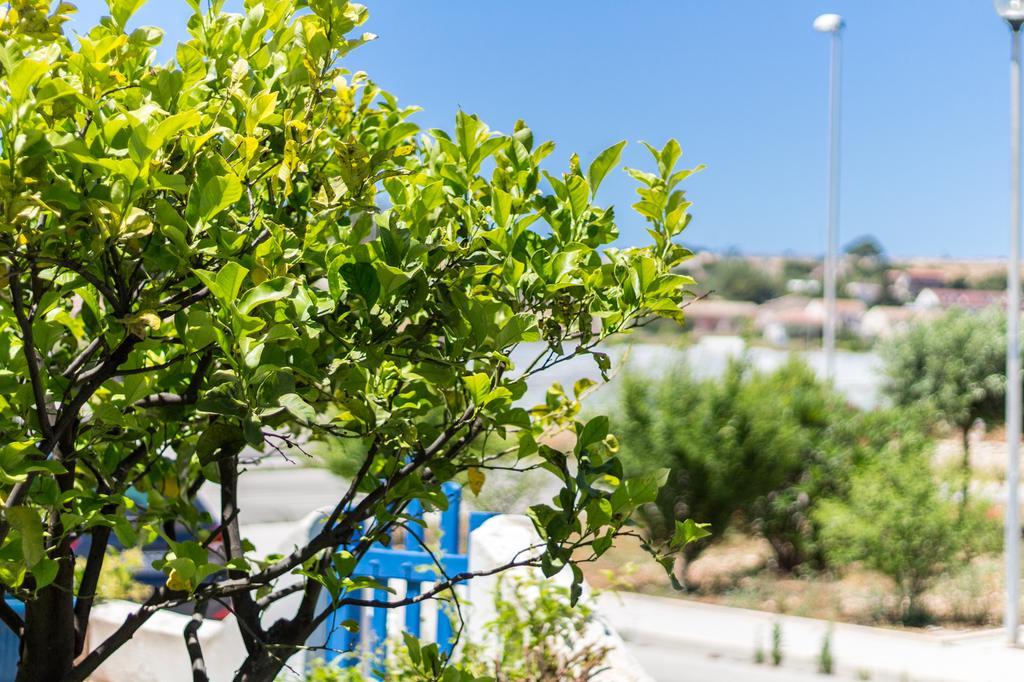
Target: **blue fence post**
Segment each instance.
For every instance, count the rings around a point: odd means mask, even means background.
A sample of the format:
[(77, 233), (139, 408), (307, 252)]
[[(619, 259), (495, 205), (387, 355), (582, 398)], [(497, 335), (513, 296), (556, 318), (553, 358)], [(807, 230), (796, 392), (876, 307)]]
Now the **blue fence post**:
[[(419, 638), (421, 633), (421, 602), (416, 602), (405, 607), (405, 628), (408, 633), (414, 637)], [(421, 593), (421, 582), (415, 572), (415, 568), (410, 562), (403, 565), (405, 572), (405, 576), (407, 585), (406, 592), (406, 598), (417, 598)]]
[(447, 483), (442, 486), (449, 501), (449, 508), (441, 514), (441, 550), (448, 554), (459, 554), (460, 535), (461, 487), (453, 483)]
[[(14, 682), (17, 674), (17, 670), (20, 660), (20, 639), (10, 628), (0, 623), (0, 682)], [(25, 611), (25, 603), (13, 598), (5, 598), (6, 603), (20, 616), (24, 619)]]
[[(494, 513), (471, 512), (464, 527), (462, 521), (462, 490), (457, 484), (446, 483), (442, 489), (448, 500), (448, 508), (440, 514), (440, 555), (433, 555), (425, 545), (424, 528), (415, 521), (423, 519), (424, 509), (418, 501), (410, 502), (405, 511), (411, 532), (406, 532), (403, 543), (395, 541), (386, 546), (376, 545), (367, 550), (352, 576), (372, 577), (384, 586), (390, 578), (405, 581), (405, 597), (414, 599), (423, 593), (423, 583), (441, 580), (435, 558), (444, 574), (451, 576), (468, 570), (468, 538), (465, 551), (460, 551), (462, 536), (473, 531)], [(339, 665), (352, 668), (360, 664), (359, 653), (369, 652), (372, 665), (378, 669), (386, 662), (388, 643), (388, 608), (373, 608), (369, 614), (370, 626), (351, 633), (339, 624), (351, 619), (362, 625), (363, 608), (346, 604), (328, 620), (332, 625), (325, 642), (329, 648), (344, 653)], [(453, 626), (449, 607), (451, 602), (438, 600), (435, 631), (435, 640), (442, 653), (451, 654)], [(404, 630), (417, 638), (422, 635), (423, 612), (421, 601), (404, 607)], [(381, 602), (390, 601), (390, 593), (384, 588), (372, 590), (373, 600)], [(418, 567), (426, 567), (431, 573), (419, 575)], [(325, 598), (322, 608), (331, 608)]]
[[(387, 634), (387, 622), (388, 608), (372, 608), (371, 625), (373, 633), (373, 658), (381, 664), (386, 659)], [(370, 568), (371, 576), (383, 584), (387, 585), (387, 578), (381, 568), (379, 561), (371, 561)], [(383, 589), (373, 589), (373, 600), (380, 602), (388, 602), (389, 592)]]

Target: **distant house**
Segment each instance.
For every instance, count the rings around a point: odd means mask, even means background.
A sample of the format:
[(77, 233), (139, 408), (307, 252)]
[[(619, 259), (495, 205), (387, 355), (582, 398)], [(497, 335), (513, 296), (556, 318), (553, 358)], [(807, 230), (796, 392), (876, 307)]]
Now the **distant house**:
[(816, 295), (820, 293), (821, 289), (821, 282), (815, 279), (807, 279), (793, 278), (786, 281), (786, 290), (788, 293), (805, 295)]
[(700, 334), (710, 333), (715, 334), (738, 334), (754, 322), (758, 309), (758, 304), (750, 302), (709, 299), (704, 299), (693, 302), (686, 307), (686, 319), (695, 333)]
[(883, 339), (903, 333), (914, 323), (934, 316), (937, 311), (921, 309), (910, 306), (872, 306), (864, 315), (861, 321), (860, 328), (860, 335), (867, 339)]
[(794, 294), (787, 294), (782, 296), (766, 301), (760, 305), (760, 311), (771, 311), (795, 309), (804, 309), (813, 298), (804, 295)]
[(784, 345), (791, 340), (800, 339), (807, 341), (822, 337), (822, 323), (819, 317), (807, 311), (806, 307), (766, 309), (767, 303), (761, 306), (756, 322), (756, 327), (768, 342), (778, 345)]
[(945, 270), (934, 268), (908, 268), (904, 270), (891, 270), (886, 273), (890, 289), (894, 297), (903, 302), (908, 302), (915, 299), (921, 291), (927, 288), (940, 288), (945, 287), (948, 281), (948, 274)]
[(956, 307), (973, 311), (979, 311), (994, 306), (1005, 306), (1006, 292), (975, 289), (958, 289), (939, 287), (929, 287), (920, 291), (914, 300), (913, 306), (921, 310), (942, 310)]
[[(808, 340), (821, 337), (825, 318), (824, 301), (820, 298), (809, 298), (793, 295), (789, 295), (768, 301), (762, 304), (758, 313), (756, 326), (762, 333), (765, 339), (772, 343), (783, 344), (793, 339), (801, 339)], [(867, 306), (862, 301), (855, 299), (838, 299), (836, 303), (837, 321), (837, 329), (857, 332)]]
[[(837, 329), (851, 331), (855, 333), (859, 332), (859, 328), (867, 307), (864, 301), (857, 299), (836, 299)], [(809, 302), (805, 309), (808, 313), (820, 320), (820, 324), (824, 325), (825, 315), (825, 302), (819, 298)]]
[(884, 288), (882, 284), (875, 282), (852, 281), (846, 284), (844, 288), (844, 293), (851, 298), (858, 299), (869, 305), (881, 299), (884, 293)]

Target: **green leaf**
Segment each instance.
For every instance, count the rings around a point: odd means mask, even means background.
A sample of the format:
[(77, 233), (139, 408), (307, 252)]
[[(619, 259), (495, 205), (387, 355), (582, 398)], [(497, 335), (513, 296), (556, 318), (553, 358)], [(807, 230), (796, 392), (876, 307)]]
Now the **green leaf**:
[(286, 298), (290, 295), (294, 286), (294, 281), (284, 278), (277, 278), (263, 282), (258, 286), (251, 289), (246, 292), (238, 306), (238, 310), (243, 314), (247, 314), (260, 305)]
[(658, 156), (658, 163), (662, 176), (666, 179), (670, 177), (675, 166), (682, 153), (681, 148), (677, 140), (671, 138), (665, 145)]
[(609, 432), (609, 421), (608, 417), (602, 415), (593, 418), (587, 422), (578, 436), (575, 451), (577, 455), (582, 454), (586, 448), (593, 444), (601, 442), (606, 438)]
[(145, 4), (146, 0), (107, 0), (111, 15), (115, 23), (119, 28), (123, 29), (131, 17)]
[(267, 93), (262, 93), (253, 98), (246, 115), (246, 131), (251, 134), (255, 128), (272, 116), (276, 108), (278, 95), (276, 91)]
[(657, 499), (659, 490), (666, 483), (669, 473), (669, 469), (661, 469), (657, 471), (635, 479), (628, 479), (624, 483), (631, 505), (639, 506), (653, 502)]
[(595, 196), (599, 186), (608, 173), (619, 161), (622, 151), (626, 144), (626, 141), (622, 141), (601, 152), (590, 165), (587, 172), (587, 176), (589, 181), (591, 191)]
[(35, 579), (35, 586), (37, 590), (41, 589), (53, 583), (57, 575), (59, 567), (59, 562), (44, 555), (39, 561), (31, 570), (32, 574)]
[(495, 338), (496, 347), (503, 348), (525, 341), (537, 341), (540, 337), (536, 325), (536, 317), (526, 314), (517, 314), (507, 321)]
[(295, 417), (308, 423), (314, 423), (316, 420), (316, 410), (308, 403), (298, 395), (294, 393), (289, 393), (278, 397), (278, 404), (284, 408)]
[(580, 218), (589, 205), (590, 189), (589, 185), (585, 179), (579, 176), (571, 175), (566, 180), (566, 185), (569, 197), (570, 208), (575, 219)]
[(42, 524), (38, 509), (28, 507), (18, 506), (9, 508), (5, 511), (9, 524), (20, 533), (22, 553), (28, 567), (32, 568), (44, 558), (45, 554), (44, 550)]
[(386, 299), (396, 292), (411, 279), (409, 274), (397, 268), (391, 266), (381, 261), (376, 261), (374, 265), (379, 285), (379, 292), (378, 296), (383, 299)]
[(356, 263), (346, 263), (341, 266), (340, 273), (350, 290), (364, 299), (368, 308), (377, 302), (382, 288), (376, 270), (372, 264), (363, 262)]
[(240, 181), (223, 160), (218, 157), (201, 165), (198, 174), (198, 178), (190, 193), (188, 214), (192, 220), (209, 222), (220, 213), (237, 202), (242, 197), (243, 189)]
[(495, 224), (501, 228), (507, 228), (512, 204), (512, 198), (510, 194), (495, 187), (492, 191), (492, 211)]
[(709, 530), (710, 524), (702, 523), (697, 523), (690, 519), (683, 521), (676, 521), (671, 544), (675, 549), (680, 549), (690, 543), (711, 535)]
[(248, 273), (248, 269), (233, 261), (228, 261), (221, 269), (216, 278), (217, 285), (225, 301), (234, 301), (237, 297), (245, 278)]
[(148, 144), (152, 150), (160, 148), (170, 138), (185, 130), (198, 126), (201, 120), (200, 114), (195, 110), (190, 109), (170, 116), (161, 121), (149, 134)]
[(490, 379), (486, 374), (480, 373), (467, 376), (462, 378), (467, 388), (474, 405), (481, 406), (486, 403), (490, 390)]
[(43, 61), (26, 58), (19, 61), (7, 78), (9, 91), (13, 101), (19, 103), (25, 100), (30, 87), (36, 84), (42, 76), (51, 69), (51, 65)]

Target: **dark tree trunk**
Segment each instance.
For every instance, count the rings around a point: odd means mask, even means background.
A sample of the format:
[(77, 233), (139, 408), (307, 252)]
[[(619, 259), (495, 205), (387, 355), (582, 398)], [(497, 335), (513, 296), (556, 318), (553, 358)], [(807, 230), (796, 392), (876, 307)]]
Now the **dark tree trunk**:
[(788, 540), (775, 538), (776, 539), (769, 539), (769, 543), (772, 547), (775, 558), (777, 570), (783, 573), (790, 574), (800, 565), (804, 562), (804, 556), (798, 547), (792, 542)]
[(274, 656), (263, 650), (249, 656), (236, 674), (233, 682), (274, 682), (288, 657), (280, 655)]
[(22, 640), (21, 658), (17, 678), (17, 682), (53, 682), (61, 679), (71, 670), (75, 654), (76, 638), (72, 596), (74, 573), (73, 557), (68, 553), (59, 559), (58, 575), (53, 583), (39, 591), (35, 599), (28, 601), (26, 607), (24, 636)]
[(962, 523), (966, 514), (971, 476), (970, 445), (969, 439), (970, 425), (961, 428), (962, 443), (963, 453), (962, 451), (961, 474), (962, 478), (961, 485), (961, 495), (959, 511), (959, 518)]

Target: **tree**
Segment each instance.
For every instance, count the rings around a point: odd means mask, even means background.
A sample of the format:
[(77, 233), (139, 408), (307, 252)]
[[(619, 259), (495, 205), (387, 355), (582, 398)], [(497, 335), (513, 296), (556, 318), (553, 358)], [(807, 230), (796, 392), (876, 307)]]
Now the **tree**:
[(761, 268), (740, 257), (731, 257), (705, 266), (708, 276), (705, 288), (713, 293), (726, 299), (748, 301), (760, 303), (779, 296), (785, 291), (784, 283)]
[(879, 264), (884, 263), (885, 257), (885, 253), (883, 248), (876, 238), (870, 235), (863, 235), (853, 240), (844, 247), (844, 252), (849, 255), (861, 260), (867, 260)]
[[(718, 537), (740, 519), (771, 542), (779, 567), (788, 571), (805, 559), (808, 530), (807, 490), (802, 489), (809, 468), (817, 462), (824, 438), (832, 420), (847, 414), (841, 402), (802, 364), (794, 360), (771, 374), (754, 373), (744, 362), (733, 362), (721, 379), (698, 380), (683, 366), (655, 379), (629, 374), (623, 382), (614, 424), (628, 473), (647, 473), (663, 467), (669, 470), (668, 481), (655, 502), (642, 508), (642, 518), (655, 537), (671, 537), (676, 522), (691, 516), (709, 522)], [(694, 560), (706, 543), (689, 545), (685, 558)]]
[(958, 431), (961, 438), (963, 455), (961, 467), (961, 510), (966, 509), (971, 474), (969, 432), (976, 421), (1000, 422), (1003, 418), (1005, 383), (1005, 316), (996, 310), (973, 314), (957, 309), (953, 309), (938, 318), (914, 325), (904, 334), (890, 340), (881, 346), (879, 352), (883, 360), (885, 377), (884, 392), (898, 405), (920, 405), (933, 412), (937, 418)]
[[(223, 602), (233, 610), (248, 654), (235, 679), (270, 681), (328, 613), (316, 607), (325, 594), (331, 608), (362, 602), (353, 568), (369, 546), (410, 521), (404, 510), (415, 499), (432, 509), (446, 505), (440, 484), (458, 478), (480, 487), (492, 462), (471, 445), (492, 433), (514, 440), (513, 456), (539, 459), (563, 487), (553, 503), (531, 509), (544, 544), (539, 555), (519, 560), (551, 573), (571, 565), (576, 598), (582, 577), (577, 563), (606, 552), (636, 507), (655, 499), (661, 475), (624, 480), (606, 418), (577, 421), (577, 401), (558, 393), (529, 412), (516, 404), (531, 376), (573, 355), (590, 354), (605, 373), (610, 362), (596, 344), (659, 315), (679, 320), (691, 280), (670, 271), (690, 254), (672, 241), (690, 221), (676, 141), (654, 150), (657, 173), (628, 170), (641, 186), (635, 208), (647, 221), (653, 244), (643, 248), (608, 248), (617, 235), (614, 212), (592, 203), (602, 179), (617, 163), (623, 143), (610, 147), (585, 168), (575, 156), (560, 177), (540, 170), (553, 148), (520, 122), (509, 135), (490, 131), (477, 117), (459, 112), (453, 133), (418, 130), (407, 108), (361, 73), (348, 73), (339, 60), (373, 36), (353, 33), (366, 19), (366, 8), (340, 0), (247, 2), (245, 16), (191, 0), (190, 35), (167, 64), (154, 62), (159, 28), (124, 29), (139, 1), (110, 0), (110, 16), (72, 42), (61, 30), (71, 8), (44, 0), (14, 0), (0, 20), (0, 69), (5, 83), (0, 108), (0, 261), (4, 270), (0, 312), (0, 430), (3, 434), (0, 480), (5, 503), (0, 521), (0, 587), (27, 604), (24, 618), (0, 605), (0, 619), (22, 637), (19, 681), (84, 680), (158, 610), (187, 603)], [(366, 455), (316, 537), (283, 557), (261, 558), (242, 537), (236, 487), (248, 460), (274, 457), (328, 437), (358, 442)], [(129, 547), (163, 535), (171, 549), (158, 565), (168, 579), (117, 631), (90, 653), (82, 649), (110, 534)], [(220, 487), (220, 525), (205, 531), (191, 500), (205, 482)], [(530, 365), (514, 367), (509, 353), (524, 341), (541, 341), (544, 349)], [(302, 595), (294, 614), (267, 623), (265, 608), (292, 593)], [(545, 431), (575, 431), (575, 449), (565, 454), (541, 443)], [(75, 580), (73, 542), (92, 539), (80, 581)], [(704, 531), (681, 523), (668, 544), (673, 551)], [(445, 595), (464, 575), (443, 577), (421, 599)], [(129, 516), (132, 488), (148, 495), (148, 507)], [(198, 671), (204, 666), (198, 645), (188, 647)], [(224, 557), (209, 547), (217, 535), (224, 538)], [(193, 540), (176, 537), (176, 526), (189, 527)], [(288, 574), (301, 578), (292, 588), (279, 586)]]
[(908, 451), (874, 459), (855, 473), (850, 482), (850, 494), (846, 500), (832, 499), (824, 500), (816, 512), (827, 554), (833, 562), (841, 565), (859, 562), (892, 578), (901, 595), (899, 617), (904, 624), (919, 624), (926, 618), (919, 605), (919, 597), (954, 556), (960, 535), (949, 530), (958, 515), (954, 504), (941, 496), (928, 461), (927, 453)]

